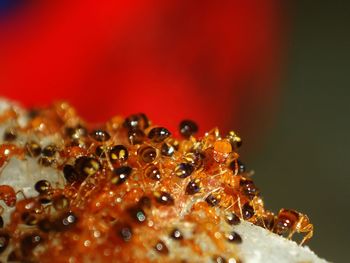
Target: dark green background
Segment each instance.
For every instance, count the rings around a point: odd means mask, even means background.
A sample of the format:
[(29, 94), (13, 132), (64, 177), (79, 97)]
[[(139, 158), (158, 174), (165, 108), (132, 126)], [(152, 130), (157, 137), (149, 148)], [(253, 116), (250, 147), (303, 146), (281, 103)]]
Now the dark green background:
[(350, 16), (349, 2), (323, 1), (305, 1), (298, 1), (288, 10), (291, 20), (291, 27), (287, 42), (284, 75), (281, 85), (282, 93), (273, 126), (269, 131), (268, 139), (264, 141), (262, 147), (252, 155), (246, 154), (243, 149), (243, 157), (248, 165), (255, 170), (254, 180), (262, 191), (267, 207), (275, 211), (282, 207), (295, 208), (309, 215), (315, 227), (314, 237), (308, 244), (318, 255), (334, 262), (350, 262), (348, 254), (350, 249), (350, 207), (349, 203), (350, 197), (349, 189), (350, 181), (350, 160), (349, 156), (350, 146)]

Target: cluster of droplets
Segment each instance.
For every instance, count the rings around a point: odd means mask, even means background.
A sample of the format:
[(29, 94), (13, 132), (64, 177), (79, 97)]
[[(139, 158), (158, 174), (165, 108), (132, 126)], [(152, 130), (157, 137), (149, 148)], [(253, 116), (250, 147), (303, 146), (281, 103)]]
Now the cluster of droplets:
[[(11, 245), (11, 252), (8, 252), (8, 260), (34, 260), (54, 254), (64, 260), (78, 261), (99, 254), (106, 260), (117, 257), (125, 261), (131, 261), (137, 257), (129, 255), (135, 246), (141, 255), (151, 249), (161, 256), (168, 256), (172, 249), (160, 238), (159, 232), (188, 246), (194, 246), (178, 226), (164, 232), (168, 224), (175, 222), (190, 221), (200, 225), (203, 220), (217, 224), (223, 217), (228, 225), (236, 225), (243, 219), (280, 234), (290, 230), (303, 215), (285, 210), (284, 217), (276, 216), (265, 209), (258, 190), (236, 152), (243, 142), (233, 131), (222, 137), (216, 128), (200, 138), (194, 137), (198, 131), (198, 125), (190, 120), (183, 120), (179, 125), (179, 133), (182, 139), (175, 138), (167, 128), (152, 125), (145, 114), (135, 114), (124, 119), (117, 117), (113, 118), (103, 126), (96, 129), (90, 129), (75, 115), (74, 110), (65, 104), (59, 104), (52, 108), (35, 112), (28, 123), (27, 128), (15, 129), (5, 132), (4, 139), (5, 143), (0, 146), (0, 167), (15, 155), (18, 159), (36, 158), (40, 165), (53, 167), (62, 171), (66, 184), (57, 188), (45, 179), (35, 182), (33, 186), (39, 195), (17, 201), (16, 194), (10, 186), (0, 186), (0, 198), (7, 206), (15, 208), (10, 221), (4, 229), (1, 216), (0, 255)], [(59, 134), (61, 139), (42, 148), (37, 140), (29, 140), (22, 146), (16, 144), (17, 135), (23, 133), (35, 133), (38, 138), (49, 133)], [(239, 244), (243, 241), (238, 233), (232, 231), (221, 235), (220, 242)], [(202, 230), (216, 242), (218, 238), (217, 231), (212, 228)], [(226, 262), (222, 255), (211, 255), (214, 262)], [(219, 216), (216, 209), (221, 209), (223, 215)]]

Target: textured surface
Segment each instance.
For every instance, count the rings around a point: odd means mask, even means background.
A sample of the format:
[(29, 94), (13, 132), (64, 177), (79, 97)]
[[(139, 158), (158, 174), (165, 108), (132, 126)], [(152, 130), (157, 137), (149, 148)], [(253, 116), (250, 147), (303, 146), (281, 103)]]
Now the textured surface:
[(235, 229), (242, 235), (243, 239), (239, 254), (241, 257), (243, 262), (251, 263), (270, 262), (288, 263), (289, 262), (297, 263), (308, 262), (327, 262), (326, 260), (318, 258), (308, 247), (301, 247), (293, 241), (287, 240), (262, 228), (258, 227), (247, 222), (243, 222)]
[[(31, 117), (19, 109), (14, 109), (15, 115), (10, 111), (1, 115), (3, 127), (16, 129), (16, 137), (1, 145), (1, 162), (0, 185), (12, 186), (17, 194), (17, 203), (14, 207), (1, 202), (6, 228), (0, 232), (3, 238), (10, 233), (10, 241), (4, 252), (0, 250), (4, 261), (13, 248), (18, 259), (48, 262), (48, 255), (54, 255), (54, 262), (108, 262), (113, 261), (130, 262), (138, 261), (149, 262), (226, 262), (280, 262), (327, 262), (318, 258), (308, 249), (273, 233), (279, 230), (283, 224), (290, 225), (283, 230), (292, 231), (294, 222), (281, 221), (281, 217), (265, 209), (258, 190), (250, 178), (251, 174), (241, 167), (236, 150), (237, 137), (221, 137), (217, 131), (208, 132), (203, 138), (192, 137), (178, 141), (178, 146), (171, 155), (160, 154), (164, 142), (174, 146), (174, 141), (164, 128), (152, 128), (142, 116), (142, 123), (148, 136), (138, 143), (125, 137), (126, 124), (132, 124), (117, 117), (105, 126), (106, 131), (92, 132), (89, 136), (82, 132), (78, 137), (78, 147), (74, 138), (69, 137), (67, 131), (73, 124), (81, 132), (81, 122), (68, 105), (58, 104)], [(29, 157), (27, 142), (37, 140), (42, 150), (36, 157)], [(46, 179), (49, 187), (40, 194), (34, 188), (35, 182)], [(115, 152), (115, 144), (123, 144), (128, 155), (120, 155)], [(147, 172), (150, 167), (159, 169), (160, 177), (156, 178)], [(68, 166), (74, 169), (74, 174), (61, 171)], [(55, 145), (55, 152), (47, 152), (47, 145)], [(241, 219), (229, 220), (231, 214), (237, 214)], [(296, 218), (303, 218), (303, 214), (293, 213)], [(105, 151), (99, 154), (99, 147), (104, 147)], [(6, 103), (0, 104), (4, 113)], [(299, 228), (295, 225), (295, 231), (304, 230)]]

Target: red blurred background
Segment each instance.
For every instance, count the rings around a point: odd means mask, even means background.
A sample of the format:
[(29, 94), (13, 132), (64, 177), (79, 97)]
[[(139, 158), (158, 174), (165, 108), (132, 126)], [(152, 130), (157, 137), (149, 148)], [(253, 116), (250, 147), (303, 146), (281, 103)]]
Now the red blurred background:
[[(85, 118), (91, 121), (103, 122), (114, 114), (126, 114), (142, 111), (148, 114), (155, 123), (164, 124), (174, 132), (181, 118), (191, 118), (198, 121), (202, 132), (216, 125), (225, 130), (235, 128), (244, 139), (242, 160), (258, 172), (254, 180), (261, 190), (267, 207), (276, 212), (282, 207), (294, 208), (308, 215), (315, 227), (315, 236), (309, 244), (319, 254), (334, 262), (348, 262), (347, 250), (350, 240), (344, 229), (348, 229), (350, 213), (348, 206), (350, 197), (349, 135), (350, 131), (348, 99), (350, 95), (349, 71), (350, 67), (349, 1), (312, 1), (254, 0), (246, 1), (172, 0), (108, 1), (0, 0), (0, 95), (17, 100), (29, 107), (48, 104), (57, 99), (68, 99)], [(266, 132), (274, 113), (277, 113), (273, 129)]]
[(0, 19), (0, 95), (19, 101), (27, 107), (46, 105), (56, 100), (66, 100), (72, 103), (87, 121), (102, 122), (116, 114), (126, 115), (137, 112), (144, 112), (156, 123), (162, 124), (175, 131), (180, 120), (189, 118), (198, 121), (202, 132), (216, 126), (226, 131), (233, 128), (243, 131), (255, 129), (267, 122), (262, 118), (268, 116), (275, 99), (280, 63), (280, 52), (282, 44), (283, 13), (280, 1), (275, 0), (229, 1), (148, 0), (128, 1), (86, 1), (15, 1), (2, 7)]

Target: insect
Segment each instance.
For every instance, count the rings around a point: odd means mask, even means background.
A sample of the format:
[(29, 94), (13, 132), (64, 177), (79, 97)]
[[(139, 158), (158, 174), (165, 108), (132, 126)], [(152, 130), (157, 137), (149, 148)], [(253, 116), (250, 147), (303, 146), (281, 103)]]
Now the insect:
[[(60, 255), (60, 261), (71, 261), (82, 262), (84, 258), (102, 262), (109, 262), (117, 258), (121, 261), (128, 261), (130, 253), (139, 251), (133, 261), (144, 261), (149, 249), (159, 258), (159, 262), (167, 261), (166, 255), (176, 253), (171, 251), (173, 243), (178, 242), (194, 255), (200, 255), (201, 260), (192, 259), (197, 262), (205, 261), (226, 262), (236, 258), (226, 247), (244, 242), (245, 235), (221, 228), (221, 222), (233, 227), (244, 220), (291, 239), (295, 233), (303, 233), (302, 244), (311, 238), (314, 229), (307, 216), (293, 210), (283, 209), (277, 214), (266, 210), (258, 188), (253, 181), (252, 174), (241, 161), (237, 151), (243, 141), (233, 132), (222, 138), (217, 128), (205, 133), (203, 137), (195, 137), (199, 127), (192, 121), (186, 119), (179, 126), (182, 139), (175, 139), (169, 130), (160, 126), (153, 126), (144, 114), (131, 115), (126, 119), (115, 117), (106, 125), (104, 130), (95, 130), (91, 133), (80, 123), (84, 123), (69, 106), (63, 103), (47, 109), (39, 110), (23, 130), (30, 135), (25, 143), (20, 136), (15, 145), (7, 134), (7, 143), (0, 144), (0, 176), (6, 163), (14, 157), (24, 162), (32, 159), (57, 171), (65, 177), (62, 183), (53, 177), (30, 183), (37, 195), (27, 198), (24, 193), (8, 185), (0, 185), (0, 229), (0, 255), (2, 240), (5, 248), (8, 237), (2, 233), (16, 233), (11, 242), (14, 249), (10, 254), (9, 261), (39, 261), (39, 256), (50, 259), (47, 255)], [(32, 139), (40, 140), (48, 134), (55, 134), (55, 140), (46, 142), (44, 148)], [(198, 241), (207, 243), (208, 238), (215, 246), (217, 251), (202, 249)], [(3, 222), (1, 215), (11, 209), (10, 222)], [(166, 231), (172, 242), (160, 239)], [(177, 261), (181, 261), (183, 254), (181, 250)], [(44, 246), (35, 247), (43, 241)], [(15, 196), (20, 192), (24, 197)], [(13, 131), (20, 134), (21, 129)], [(231, 255), (226, 261), (227, 253)], [(24, 225), (27, 230), (22, 231)]]
[(224, 140), (219, 140), (215, 142), (213, 148), (214, 146), (214, 158), (216, 162), (220, 163), (224, 163), (229, 155), (232, 151), (232, 147), (230, 143), (228, 141)]
[(16, 202), (15, 207), (16, 208), (11, 215), (11, 223), (15, 224), (16, 225), (23, 222), (27, 224), (28, 225), (34, 225), (37, 221), (37, 216), (41, 214), (43, 211), (43, 207), (37, 199), (33, 198), (26, 198)]
[(3, 166), (4, 163), (13, 156), (15, 155), (19, 155), (24, 151), (20, 149), (15, 145), (13, 144), (1, 144), (0, 147), (0, 167)]
[(278, 214), (273, 229), (274, 232), (281, 235), (288, 233), (288, 239), (291, 239), (293, 235), (297, 232), (298, 233), (305, 233), (304, 237), (300, 243), (301, 246), (313, 236), (313, 226), (310, 222), (307, 216), (294, 210), (286, 209), (281, 209)]
[(10, 186), (6, 185), (0, 185), (0, 200), (3, 200), (7, 206), (12, 207), (16, 204), (16, 193), (14, 189)]

